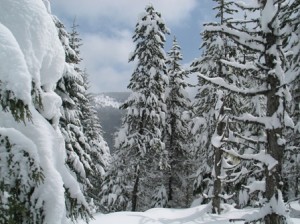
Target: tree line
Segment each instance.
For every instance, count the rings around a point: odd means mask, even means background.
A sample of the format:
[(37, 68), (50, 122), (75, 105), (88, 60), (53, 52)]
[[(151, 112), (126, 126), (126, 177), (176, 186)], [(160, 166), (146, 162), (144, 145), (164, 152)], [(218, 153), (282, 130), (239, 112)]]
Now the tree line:
[[(117, 135), (115, 144), (116, 150), (101, 190), (102, 204), (109, 211), (117, 211), (124, 210), (141, 211), (154, 207), (189, 207), (193, 200), (210, 206), (211, 212), (220, 214), (222, 210), (222, 203), (234, 203), (239, 209), (248, 206), (261, 208), (256, 217), (244, 217), (247, 222), (263, 221), (265, 223), (285, 223), (287, 215), (284, 202), (299, 197), (299, 180), (298, 115), (299, 37), (299, 1), (268, 0), (246, 3), (227, 0), (215, 0), (216, 21), (205, 24), (202, 36), (202, 55), (185, 70), (180, 65), (182, 58), (179, 45), (174, 37), (172, 49), (164, 54), (165, 35), (170, 34), (159, 12), (151, 5), (147, 6), (143, 15), (136, 25), (133, 40), (136, 44), (135, 50), (131, 56), (129, 61), (137, 60), (137, 66), (133, 72), (128, 87), (132, 92), (131, 97), (120, 107), (126, 111), (121, 128)], [(198, 74), (198, 93), (192, 103), (184, 90), (189, 85), (184, 78), (192, 73)]]

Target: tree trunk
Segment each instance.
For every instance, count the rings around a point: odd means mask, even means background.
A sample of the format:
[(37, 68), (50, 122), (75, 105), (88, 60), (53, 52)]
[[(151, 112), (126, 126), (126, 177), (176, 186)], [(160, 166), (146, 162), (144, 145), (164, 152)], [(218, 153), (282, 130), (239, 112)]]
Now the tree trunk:
[(173, 200), (173, 196), (174, 180), (174, 174), (176, 170), (173, 168), (177, 165), (178, 165), (175, 160), (175, 158), (179, 158), (176, 156), (179, 156), (177, 152), (178, 152), (176, 143), (174, 137), (175, 130), (176, 126), (176, 118), (173, 116), (171, 119), (171, 124), (170, 122), (171, 129), (170, 138), (168, 144), (169, 142), (169, 147), (168, 145), (170, 155), (169, 157), (170, 161), (170, 165), (169, 178), (168, 186), (169, 190), (168, 195), (168, 200), (169, 202)]
[[(271, 128), (266, 130), (267, 135), (267, 139), (266, 152), (279, 162), (272, 170), (268, 170), (265, 166), (266, 184), (266, 197), (269, 202), (274, 197), (278, 198), (278, 192), (282, 187), (281, 183), (282, 181), (281, 173), (282, 171), (282, 164), (285, 146), (284, 144), (280, 144), (279, 138), (283, 138), (283, 128), (282, 119), (283, 113), (280, 111), (278, 111), (280, 104), (281, 99), (283, 102), (283, 108), (285, 106), (283, 97), (278, 96), (278, 92), (280, 87), (280, 80), (276, 75), (268, 73), (267, 80), (268, 85), (270, 90), (267, 94), (267, 117), (277, 116), (280, 120), (281, 124), (277, 125), (277, 128)], [(277, 38), (274, 34), (270, 32), (265, 34), (266, 41), (265, 56), (266, 67), (267, 67), (271, 70), (275, 69), (275, 57), (271, 52), (270, 54), (270, 49), (276, 45)], [(281, 215), (275, 213), (271, 213), (264, 218), (265, 224), (282, 224), (284, 219)]]
[(220, 203), (221, 205), (221, 199), (219, 195), (220, 195), (221, 191), (221, 181), (219, 177), (221, 173), (221, 168), (222, 150), (218, 148), (215, 148), (215, 160), (214, 164), (215, 174), (214, 187), (212, 203), (212, 213), (215, 214), (220, 214), (221, 212)]
[[(136, 177), (132, 193), (132, 211), (136, 211), (137, 209), (138, 192), (139, 182), (139, 169), (136, 173)], [(137, 166), (136, 169), (137, 171)]]
[[(220, 177), (221, 173), (222, 164), (222, 160), (223, 152), (221, 148), (214, 147), (215, 156), (214, 161), (214, 168), (215, 172), (214, 187), (212, 203), (212, 213), (215, 214), (220, 214), (221, 212), (221, 206), (220, 208), (221, 203), (221, 199), (220, 197), (222, 185)], [(217, 123), (217, 134), (218, 136), (222, 136), (225, 126), (225, 122), (223, 121), (221, 121)], [(223, 105), (222, 108), (220, 110), (220, 115), (224, 114)]]
[(172, 183), (173, 185), (172, 181), (173, 179), (172, 174), (170, 171), (169, 181), (168, 186), (169, 184), (168, 200), (169, 202), (173, 200), (173, 190)]

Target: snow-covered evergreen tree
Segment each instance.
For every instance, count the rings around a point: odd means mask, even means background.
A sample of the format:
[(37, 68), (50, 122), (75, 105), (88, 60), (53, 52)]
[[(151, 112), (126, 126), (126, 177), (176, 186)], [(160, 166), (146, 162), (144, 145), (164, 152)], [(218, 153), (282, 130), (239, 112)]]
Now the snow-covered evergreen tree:
[(130, 193), (128, 187), (129, 183), (128, 182), (128, 176), (125, 169), (127, 168), (123, 166), (123, 161), (119, 155), (121, 154), (116, 154), (112, 156), (111, 163), (108, 167), (104, 180), (102, 184), (101, 189), (99, 196), (101, 199), (101, 205), (100, 209), (104, 212), (109, 212), (124, 211), (130, 208)]
[[(36, 199), (33, 193), (44, 180), (44, 175), (40, 163), (36, 145), (30, 141), (30, 139), (23, 135), (22, 132), (10, 127), (3, 128), (3, 122), (0, 122), (0, 177), (0, 202), (1, 200), (0, 209), (0, 223), (43, 223), (43, 217), (45, 212), (43, 207), (37, 208), (37, 204)], [(26, 77), (29, 73), (26, 66), (26, 62), (22, 59), (23, 55), (18, 45), (11, 32), (8, 28), (1, 24), (0, 27), (0, 47), (1, 51), (10, 56), (9, 58), (1, 57), (1, 61), (5, 66), (1, 68), (0, 87), (0, 105), (1, 113), (8, 113), (11, 117), (10, 122), (23, 123), (31, 122), (32, 116), (29, 107), (31, 105), (30, 88), (30, 76)], [(26, 86), (23, 91), (17, 90), (15, 80), (9, 80), (13, 75), (23, 81)], [(14, 63), (18, 64), (18, 69), (14, 69), (17, 74), (10, 73), (12, 67), (8, 67), (10, 63)]]
[(165, 89), (168, 82), (167, 70), (165, 64), (166, 56), (163, 48), (165, 41), (165, 34), (169, 33), (163, 20), (160, 13), (156, 12), (152, 5), (145, 7), (145, 12), (141, 15), (135, 29), (133, 40), (136, 44), (135, 50), (130, 56), (129, 61), (137, 60), (137, 66), (133, 73), (128, 87), (132, 92), (131, 97), (120, 107), (127, 111), (123, 119), (123, 123), (116, 139), (116, 160), (113, 164), (117, 174), (126, 178), (124, 185), (131, 201), (131, 210), (135, 211), (145, 209), (151, 207), (151, 199), (157, 186), (161, 186), (161, 181), (159, 178), (163, 173), (159, 170), (166, 165), (165, 145), (162, 140), (167, 107), (165, 103)]
[(95, 106), (94, 99), (92, 94), (88, 93), (88, 83), (87, 74), (84, 70), (84, 77), (85, 96), (87, 100), (81, 104), (81, 111), (82, 117), (81, 119), (83, 128), (83, 132), (91, 149), (90, 154), (92, 162), (91, 166), (93, 170), (88, 177), (90, 181), (92, 186), (87, 190), (87, 194), (89, 198), (93, 199), (93, 201), (96, 206), (97, 210), (99, 210), (100, 203), (101, 199), (99, 196), (101, 186), (105, 173), (110, 161), (110, 152), (108, 146), (106, 142), (102, 136), (102, 130)]
[[(0, 38), (1, 58), (0, 87), (1, 91), (0, 98), (0, 136), (0, 170), (1, 176), (0, 181), (1, 188), (0, 223), (46, 223), (51, 224), (66, 223), (71, 219), (75, 219), (80, 216), (86, 219), (89, 215), (88, 206), (77, 182), (65, 164), (66, 152), (63, 137), (58, 127), (60, 112), (61, 99), (54, 91), (57, 81), (61, 78), (65, 64), (63, 48), (59, 40), (56, 29), (50, 14), (44, 4), (49, 5), (47, 0), (42, 1), (38, 0), (22, 1), (2, 1), (0, 11)], [(71, 200), (76, 203), (76, 207), (67, 208), (66, 203)], [(65, 199), (66, 189), (70, 197)]]
[(90, 148), (85, 135), (84, 136), (81, 120), (82, 116), (81, 111), (81, 104), (87, 101), (84, 95), (84, 87), (83, 78), (78, 67), (78, 64), (80, 60), (74, 49), (72, 49), (69, 43), (69, 36), (64, 27), (64, 26), (58, 19), (54, 18), (59, 34), (60, 39), (65, 49), (66, 59), (66, 67), (63, 76), (57, 83), (56, 92), (62, 99), (62, 106), (61, 110), (62, 116), (59, 121), (59, 125), (63, 135), (64, 135), (67, 152), (67, 163), (71, 170), (75, 173), (85, 192), (91, 185), (87, 177), (88, 174), (92, 172), (92, 162), (90, 154), (89, 156)]
[(80, 57), (80, 48), (82, 45), (82, 40), (79, 36), (78, 29), (79, 25), (76, 22), (76, 16), (73, 21), (72, 27), (71, 28), (71, 32), (69, 34), (69, 42), (70, 48), (74, 50), (77, 56), (77, 57), (73, 59), (75, 59), (77, 64), (83, 60)]
[(287, 145), (288, 145), (287, 149), (285, 153), (284, 166), (283, 173), (284, 171), (285, 183), (286, 186), (284, 194), (285, 198), (291, 200), (291, 199), (299, 197), (300, 187), (299, 189), (300, 181), (300, 165), (299, 167), (300, 159), (300, 140), (299, 136), (300, 130), (300, 90), (299, 88), (300, 84), (300, 80), (299, 76), (300, 72), (299, 66), (300, 60), (300, 1), (291, 1), (289, 5), (288, 3), (284, 8), (282, 15), (283, 28), (284, 28), (286, 37), (283, 43), (286, 52), (290, 52), (288, 57), (290, 64), (288, 69), (286, 73), (289, 78), (293, 80), (290, 86), (292, 96), (292, 100), (290, 103), (290, 109), (294, 123), (295, 123), (295, 128), (292, 132), (291, 129), (288, 134)]
[[(239, 135), (229, 129), (227, 136), (222, 137), (223, 141), (227, 142), (229, 141), (238, 144), (243, 144), (243, 140), (260, 144), (264, 144), (266, 150), (261, 150), (255, 154), (246, 152), (242, 153), (232, 149), (221, 149), (233, 157), (245, 160), (254, 160), (260, 164), (262, 173), (264, 177), (261, 181), (254, 181), (249, 185), (245, 187), (253, 192), (261, 189), (264, 198), (260, 201), (262, 208), (253, 218), (249, 216), (245, 217), (247, 221), (262, 219), (266, 223), (284, 223), (286, 215), (283, 202), (282, 193), (282, 172), (283, 158), (286, 142), (284, 135), (284, 131), (285, 127), (293, 127), (293, 123), (286, 110), (286, 103), (290, 98), (289, 92), (287, 88), (285, 69), (286, 69), (286, 61), (282, 47), (282, 42), (283, 38), (281, 28), (280, 14), (283, 5), (283, 1), (266, 0), (255, 3), (248, 4), (241, 2), (236, 4), (244, 10), (260, 11), (260, 16), (255, 20), (259, 22), (259, 28), (253, 34), (253, 27), (243, 30), (224, 24), (220, 26), (212, 26), (208, 29), (213, 32), (220, 32), (228, 37), (239, 45), (257, 52), (260, 54), (255, 63), (250, 63), (242, 64), (235, 62), (234, 67), (243, 68), (245, 71), (250, 70), (256, 70), (251, 74), (262, 82), (255, 87), (245, 86), (240, 87), (236, 84), (229, 83), (223, 78), (208, 78), (203, 75), (199, 75), (206, 80), (233, 93), (248, 96), (263, 96), (265, 100), (266, 110), (266, 114), (254, 115), (248, 112), (242, 115), (232, 116), (233, 121), (247, 123), (251, 123), (257, 125), (262, 134), (258, 136), (248, 133), (251, 135)], [(241, 170), (240, 173), (245, 172), (249, 172), (249, 170)]]
[(95, 204), (99, 206), (100, 200), (98, 193), (101, 183), (101, 179), (104, 175), (105, 169), (107, 165), (109, 157), (109, 150), (106, 143), (101, 135), (101, 127), (94, 108), (91, 104), (91, 98), (87, 92), (88, 84), (86, 73), (79, 68), (79, 64), (81, 60), (79, 55), (80, 39), (74, 23), (70, 36), (66, 31), (62, 23), (58, 19), (54, 18), (58, 29), (60, 38), (64, 46), (66, 55), (66, 69), (64, 74), (57, 84), (56, 92), (61, 96), (63, 102), (62, 107), (62, 116), (60, 120), (60, 127), (65, 138), (67, 153), (67, 163), (71, 170), (75, 172), (77, 177), (82, 185), (82, 189), (89, 200), (93, 199)]
[[(203, 199), (208, 198), (212, 198), (213, 212), (220, 213), (221, 209), (220, 207), (222, 186), (221, 179), (223, 151), (221, 149), (221, 145), (217, 145), (213, 140), (213, 136), (222, 136), (225, 129), (225, 106), (224, 98), (228, 98), (228, 94), (226, 90), (222, 90), (203, 79), (199, 76), (198, 92), (193, 105), (195, 116), (192, 128), (192, 132), (195, 137), (195, 155), (199, 158), (198, 163), (201, 164), (196, 174), (196, 179), (194, 185), (195, 193), (201, 193)], [(203, 37), (203, 43), (201, 47), (204, 51), (202, 57), (191, 64), (191, 72), (199, 72), (209, 77), (222, 77), (228, 79), (228, 66), (222, 63), (223, 59), (234, 57), (235, 52), (228, 38), (221, 34), (209, 31), (206, 27), (217, 26), (228, 23), (231, 16), (235, 11), (232, 7), (233, 2), (225, 0), (214, 0), (218, 5), (214, 8), (217, 12), (216, 16), (220, 21), (217, 23), (211, 23), (205, 24), (205, 30), (202, 35)], [(229, 104), (233, 104), (234, 100), (230, 102), (226, 102), (226, 107), (229, 107)]]
[[(187, 77), (187, 71), (184, 70), (180, 64), (182, 58), (181, 49), (175, 37), (174, 38), (172, 47), (168, 54), (168, 58), (166, 62), (168, 70), (169, 82), (166, 94), (167, 113), (166, 122), (166, 130), (164, 134), (164, 140), (168, 154), (169, 166), (166, 173), (167, 177), (168, 195), (169, 206), (174, 207), (186, 207), (190, 205), (191, 195), (191, 181), (190, 177), (191, 167), (191, 159), (190, 152), (188, 148), (188, 141), (190, 137), (188, 127), (189, 118), (188, 114), (191, 108), (189, 97), (185, 89), (189, 86), (185, 80)], [(163, 192), (160, 187), (159, 193)]]

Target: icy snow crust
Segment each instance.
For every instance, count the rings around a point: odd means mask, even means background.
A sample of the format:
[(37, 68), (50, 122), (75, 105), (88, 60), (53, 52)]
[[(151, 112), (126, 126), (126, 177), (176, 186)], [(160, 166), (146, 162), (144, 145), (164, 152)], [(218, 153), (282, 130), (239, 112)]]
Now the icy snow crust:
[[(32, 121), (26, 121), (26, 123), (16, 123), (10, 112), (4, 112), (0, 109), (0, 127), (5, 129), (13, 128), (13, 136), (22, 136), (22, 138), (18, 138), (18, 144), (23, 145), (33, 144), (37, 154), (34, 156), (40, 163), (45, 177), (44, 183), (38, 186), (34, 192), (34, 196), (38, 201), (37, 206), (42, 206), (44, 202), (45, 214), (45, 218), (44, 223), (51, 224), (67, 223), (64, 191), (64, 187), (69, 188), (71, 196), (79, 200), (80, 203), (86, 204), (84, 197), (81, 192), (79, 185), (65, 165), (66, 154), (65, 149), (64, 140), (56, 125), (56, 121), (52, 126), (45, 118), (50, 120), (59, 117), (59, 109), (61, 105), (61, 100), (53, 91), (57, 81), (61, 77), (65, 67), (65, 56), (63, 48), (59, 40), (56, 28), (48, 11), (42, 0), (20, 0), (16, 1), (6, 0), (0, 0), (0, 58), (1, 62), (0, 71), (0, 80), (2, 80), (7, 90), (11, 90), (15, 93), (16, 97), (28, 104), (32, 117)], [(30, 93), (32, 88), (32, 81), (36, 83), (36, 88), (40, 88), (44, 111), (38, 112), (33, 105)]]

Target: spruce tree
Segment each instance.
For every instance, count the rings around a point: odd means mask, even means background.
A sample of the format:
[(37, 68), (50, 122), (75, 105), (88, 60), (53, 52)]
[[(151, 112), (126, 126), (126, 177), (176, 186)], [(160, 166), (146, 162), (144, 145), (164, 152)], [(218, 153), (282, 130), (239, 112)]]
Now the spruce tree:
[(165, 42), (165, 34), (169, 33), (163, 20), (160, 13), (156, 12), (152, 5), (145, 7), (145, 12), (141, 15), (135, 29), (133, 40), (136, 44), (135, 51), (130, 55), (129, 62), (137, 60), (137, 66), (133, 73), (128, 87), (132, 92), (129, 98), (121, 107), (126, 113), (123, 119), (122, 126), (116, 138), (116, 150), (115, 161), (113, 164), (116, 171), (111, 173), (120, 175), (112, 178), (124, 179), (123, 187), (127, 190), (126, 194), (121, 196), (124, 198), (128, 195), (131, 201), (130, 207), (132, 211), (148, 209), (151, 205), (151, 197), (153, 199), (154, 191), (161, 187), (161, 182), (159, 178), (162, 174), (161, 170), (166, 164), (165, 145), (162, 140), (165, 123), (166, 111), (167, 107), (165, 103), (165, 89), (168, 82), (167, 72), (165, 63), (166, 57), (163, 47)]
[[(225, 123), (226, 117), (224, 108), (229, 106), (229, 102), (225, 107), (224, 100), (228, 94), (226, 90), (219, 89), (205, 80), (199, 77), (199, 89), (193, 106), (195, 115), (192, 131), (195, 137), (195, 153), (199, 160), (200, 167), (197, 172), (197, 177), (194, 184), (195, 193), (201, 193), (203, 198), (212, 198), (212, 211), (219, 214), (221, 210), (220, 206), (221, 200), (222, 182), (221, 177), (223, 152), (220, 145), (212, 138), (222, 137), (225, 130)], [(191, 72), (199, 72), (209, 77), (222, 77), (228, 79), (228, 66), (222, 63), (223, 59), (232, 57), (235, 53), (233, 48), (229, 39), (220, 33), (212, 32), (206, 28), (203, 34), (203, 43), (201, 47), (204, 51), (202, 57), (191, 64)], [(205, 27), (215, 27), (225, 24), (231, 19), (231, 15), (236, 11), (232, 9), (233, 2), (225, 0), (214, 0), (218, 5), (214, 8), (217, 12), (216, 16), (220, 21), (217, 23), (211, 23), (205, 24)]]
[[(280, 12), (282, 12), (283, 1), (266, 0), (268, 1), (259, 1), (258, 4), (251, 4), (237, 3), (237, 6), (245, 10), (260, 11), (260, 16), (255, 20), (260, 24), (253, 33), (253, 27), (249, 26), (245, 31), (226, 24), (216, 27), (211, 26), (209, 29), (213, 32), (220, 32), (228, 37), (239, 45), (256, 52), (260, 55), (254, 63), (246, 63), (246, 66), (236, 62), (232, 66), (241, 68), (245, 71), (250, 70), (255, 70), (252, 74), (254, 78), (260, 79), (260, 84), (255, 87), (244, 86), (240, 87), (236, 84), (226, 82), (224, 78), (208, 78), (203, 75), (199, 75), (206, 80), (233, 93), (250, 97), (262, 96), (262, 100), (265, 100), (266, 109), (266, 113), (256, 116), (249, 112), (241, 115), (228, 117), (236, 122), (241, 122), (245, 124), (250, 123), (258, 126), (261, 133), (259, 136), (249, 133), (247, 136), (232, 132), (229, 127), (227, 135), (223, 136), (223, 141), (228, 142), (235, 142), (236, 145), (243, 144), (243, 140), (259, 144), (263, 144), (265, 148), (256, 153), (238, 152), (233, 149), (221, 149), (231, 156), (243, 160), (253, 160), (257, 162), (261, 169), (260, 170), (263, 176), (262, 180), (246, 187), (253, 192), (260, 189), (262, 190), (264, 199), (260, 201), (263, 208), (255, 217), (246, 216), (246, 221), (251, 221), (264, 220), (265, 223), (285, 223), (285, 218), (286, 214), (284, 209), (275, 209), (279, 207), (284, 208), (282, 193), (282, 172), (283, 158), (286, 142), (284, 134), (286, 127), (293, 127), (293, 123), (287, 112), (286, 107), (289, 94), (287, 87), (285, 70), (287, 65), (284, 52), (282, 48), (282, 40), (283, 40), (280, 17)], [(229, 64), (229, 60), (224, 62)]]
[[(58, 82), (55, 91), (61, 97), (62, 101), (61, 113), (62, 115), (59, 121), (59, 127), (64, 137), (67, 153), (67, 160), (66, 162), (68, 166), (75, 174), (80, 184), (82, 184), (82, 190), (87, 197), (87, 189), (91, 187), (91, 184), (88, 178), (88, 175), (93, 172), (91, 155), (90, 154), (91, 149), (87, 139), (83, 132), (83, 129), (81, 119), (82, 118), (81, 105), (84, 102), (88, 102), (84, 94), (84, 81), (82, 76), (82, 72), (78, 66), (78, 64), (81, 60), (74, 50), (70, 45), (70, 37), (63, 25), (58, 19), (54, 17), (54, 20), (58, 30), (59, 37), (64, 47), (66, 56), (66, 69), (62, 77)], [(66, 188), (66, 197), (68, 200), (66, 204), (69, 213), (68, 216), (75, 218), (87, 211), (86, 208), (80, 208), (76, 210), (74, 206), (77, 202), (73, 199)]]
[(101, 206), (99, 194), (104, 176), (110, 161), (110, 152), (108, 146), (106, 142), (102, 136), (102, 129), (94, 104), (95, 106), (94, 98), (92, 94), (88, 93), (89, 86), (88, 77), (86, 71), (83, 72), (85, 94), (85, 98), (88, 99), (81, 104), (81, 112), (82, 116), (81, 119), (83, 128), (83, 132), (91, 149), (90, 154), (92, 163), (91, 166), (93, 170), (88, 177), (91, 183), (91, 187), (87, 191), (87, 195), (91, 200), (92, 198), (98, 212)]
[(189, 128), (188, 124), (189, 120), (190, 101), (187, 93), (185, 89), (189, 86), (185, 80), (187, 77), (187, 71), (184, 70), (180, 64), (182, 58), (181, 49), (175, 37), (174, 38), (172, 47), (168, 54), (168, 58), (166, 62), (168, 70), (169, 82), (166, 92), (167, 115), (166, 120), (166, 126), (164, 136), (164, 140), (168, 154), (168, 162), (170, 167), (167, 169), (168, 195), (169, 206), (174, 207), (174, 206), (181, 207), (188, 207), (190, 203), (191, 197), (190, 181), (189, 177), (191, 173), (191, 157), (188, 148), (189, 132)]

